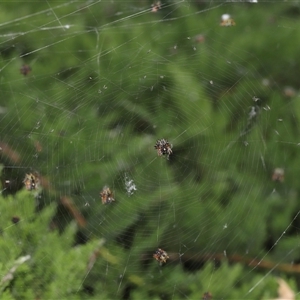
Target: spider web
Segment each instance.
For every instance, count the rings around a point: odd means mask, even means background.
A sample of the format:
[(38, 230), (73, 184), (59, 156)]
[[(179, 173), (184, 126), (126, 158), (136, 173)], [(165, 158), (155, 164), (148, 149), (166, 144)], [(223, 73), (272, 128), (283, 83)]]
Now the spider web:
[[(1, 51), (1, 138), (3, 195), (24, 189), (24, 174), (35, 174), (40, 182), (41, 190), (33, 192), (38, 208), (42, 209), (54, 202), (65, 209), (64, 213), (57, 213), (53, 223), (61, 230), (74, 219), (78, 226), (77, 245), (95, 240), (105, 247), (107, 255), (86, 263), (88, 267), (80, 282), (73, 288), (79, 292), (86, 287), (96, 289), (97, 280), (108, 298), (139, 299), (156, 291), (161, 299), (200, 299), (206, 291), (217, 297), (233, 297), (235, 289), (246, 299), (251, 299), (256, 291), (265, 297), (277, 294), (274, 286), (263, 295), (270, 278), (281, 275), (282, 266), (291, 266), (298, 261), (298, 227), (297, 182), (298, 118), (296, 61), (288, 56), (296, 41), (290, 36), (299, 33), (294, 16), (298, 13), (298, 3), (206, 2), (173, 1), (152, 3), (148, 1), (60, 1), (48, 1), (41, 3), (18, 3), (19, 10), (12, 9), (17, 5), (5, 3), (0, 25)], [(158, 139), (167, 139), (172, 145), (172, 153), (169, 158), (158, 156), (154, 146)], [(103, 205), (100, 194), (104, 187), (109, 187), (116, 201)], [(169, 257), (166, 263), (156, 262), (151, 255), (159, 248), (165, 250)], [(223, 275), (237, 272), (236, 265), (244, 267), (242, 275), (227, 282)], [(222, 24), (223, 14), (230, 14), (231, 23)], [(263, 46), (266, 35), (270, 44), (268, 50)]]

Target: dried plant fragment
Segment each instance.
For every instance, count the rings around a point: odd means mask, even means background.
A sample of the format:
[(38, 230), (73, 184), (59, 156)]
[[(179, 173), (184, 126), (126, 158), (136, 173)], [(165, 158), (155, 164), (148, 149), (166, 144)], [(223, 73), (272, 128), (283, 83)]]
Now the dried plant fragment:
[(15, 151), (7, 144), (3, 142), (0, 142), (0, 154), (5, 156), (9, 158), (12, 162), (17, 163), (20, 161), (20, 155)]
[(73, 202), (71, 198), (64, 196), (66, 197), (61, 197), (61, 199), (60, 199), (62, 204), (71, 214), (76, 221), (79, 226), (81, 227), (85, 227), (86, 225), (86, 221), (82, 214), (81, 213), (77, 208)]
[(0, 284), (2, 286), (8, 282), (10, 282), (14, 279), (14, 275), (20, 265), (21, 265), (30, 259), (31, 259), (31, 257), (30, 255), (26, 255), (26, 256), (19, 257), (15, 262), (13, 266), (8, 272), (8, 273), (3, 276), (1, 281)]
[(278, 290), (278, 298), (272, 300), (294, 300), (296, 299), (296, 295), (295, 293), (290, 287), (287, 283), (287, 282), (280, 278), (278, 278), (277, 281), (279, 285)]

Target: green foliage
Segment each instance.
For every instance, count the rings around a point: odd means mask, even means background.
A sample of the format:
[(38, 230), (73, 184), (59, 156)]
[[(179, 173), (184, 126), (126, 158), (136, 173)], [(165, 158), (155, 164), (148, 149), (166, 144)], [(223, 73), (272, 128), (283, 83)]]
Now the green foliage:
[[(48, 228), (55, 211), (55, 205), (47, 206), (41, 213), (35, 213), (35, 198), (31, 192), (21, 191), (13, 197), (0, 198), (0, 208), (2, 212), (1, 225), (2, 233), (0, 241), (1, 256), (1, 299), (33, 299), (37, 298), (54, 299), (99, 299), (99, 296), (106, 299), (112, 299), (122, 292), (122, 279), (133, 286), (132, 299), (147, 299), (151, 295), (151, 299), (159, 299), (168, 295), (178, 299), (186, 297), (193, 299), (199, 299), (206, 290), (210, 291), (216, 299), (224, 297), (231, 299), (243, 297), (266, 299), (273, 295), (276, 285), (273, 277), (268, 277), (250, 293), (249, 290), (261, 280), (264, 276), (253, 272), (249, 273), (239, 264), (231, 266), (224, 260), (219, 267), (212, 263), (207, 263), (203, 269), (195, 273), (185, 273), (180, 265), (175, 266), (170, 264), (160, 267), (155, 262), (147, 267), (148, 269), (146, 273), (156, 275), (143, 277), (135, 275), (141, 271), (141, 267), (133, 261), (128, 261), (128, 253), (118, 251), (117, 247), (112, 246), (109, 250), (105, 248), (105, 241), (92, 240), (84, 245), (74, 245), (75, 224), (71, 223), (61, 235)], [(113, 282), (120, 268), (126, 270), (125, 276), (117, 283), (118, 289), (107, 282)], [(93, 286), (94, 292), (89, 296), (85, 291), (85, 287)], [(98, 273), (98, 270), (106, 264), (107, 274)], [(130, 256), (136, 257), (139, 250), (132, 248)], [(17, 223), (12, 223), (12, 216), (20, 218)], [(145, 243), (137, 237), (140, 246), (144, 248)], [(169, 292), (165, 289), (165, 285), (172, 287)], [(111, 254), (118, 252), (118, 256)]]
[[(63, 234), (59, 235), (57, 231), (50, 230), (49, 226), (54, 213), (55, 205), (47, 206), (41, 213), (34, 213), (36, 200), (30, 192), (26, 191), (21, 191), (14, 197), (10, 196), (5, 198), (1, 197), (0, 204), (2, 214), (1, 221), (1, 228), (2, 232), (0, 240), (1, 258), (1, 299), (34, 299), (38, 298), (53, 299), (83, 299), (80, 288), (83, 283), (89, 258), (95, 249), (98, 242), (96, 240), (84, 245), (74, 246), (74, 236), (76, 229), (75, 223), (70, 224)], [(15, 224), (12, 220), (12, 217), (18, 217), (19, 221)]]

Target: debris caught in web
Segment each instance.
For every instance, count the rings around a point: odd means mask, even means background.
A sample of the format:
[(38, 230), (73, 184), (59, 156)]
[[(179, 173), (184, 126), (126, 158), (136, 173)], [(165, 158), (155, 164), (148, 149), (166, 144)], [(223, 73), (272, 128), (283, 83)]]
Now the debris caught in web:
[[(257, 105), (253, 106), (251, 106), (250, 112), (248, 114), (248, 121), (245, 129), (241, 132), (240, 137), (242, 137), (248, 134), (256, 123), (257, 120), (260, 112), (260, 107)], [(258, 97), (257, 100), (259, 100)]]
[(131, 180), (126, 173), (125, 175), (125, 186), (128, 196), (129, 196), (133, 195), (134, 191), (138, 190), (137, 189), (135, 184), (132, 178)]

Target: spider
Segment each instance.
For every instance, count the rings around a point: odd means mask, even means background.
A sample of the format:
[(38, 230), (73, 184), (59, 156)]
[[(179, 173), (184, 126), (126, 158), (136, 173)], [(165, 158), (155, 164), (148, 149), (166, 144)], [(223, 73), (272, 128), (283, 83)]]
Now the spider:
[(108, 204), (114, 201), (115, 201), (113, 193), (110, 189), (110, 188), (106, 186), (105, 185), (103, 189), (100, 193), (100, 194), (102, 201), (103, 204)]
[(153, 255), (153, 259), (154, 257), (158, 262), (159, 260), (160, 264), (165, 263), (166, 263), (166, 262), (169, 257), (166, 251), (162, 250), (163, 249), (158, 248)]
[(31, 173), (25, 175), (25, 180), (24, 178), (23, 182), (25, 185), (25, 187), (28, 191), (35, 190), (38, 188), (39, 184), (39, 178), (35, 175)]
[(165, 139), (160, 139), (162, 140), (157, 140), (157, 141), (154, 147), (157, 150), (158, 156), (167, 155), (167, 159), (172, 153), (172, 145)]

